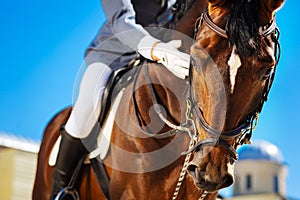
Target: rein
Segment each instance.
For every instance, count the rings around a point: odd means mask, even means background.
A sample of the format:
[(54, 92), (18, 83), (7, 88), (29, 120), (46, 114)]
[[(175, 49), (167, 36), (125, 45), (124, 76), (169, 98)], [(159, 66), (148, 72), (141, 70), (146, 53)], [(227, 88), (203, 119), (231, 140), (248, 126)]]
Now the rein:
[[(192, 125), (194, 130), (196, 130), (195, 126), (194, 121), (190, 121), (188, 120), (184, 123), (181, 125), (175, 125), (171, 122), (164, 116), (160, 107), (157, 101), (157, 98), (153, 87), (152, 84), (147, 65), (145, 65), (145, 77), (147, 84), (148, 87), (150, 91), (150, 95), (152, 99), (153, 106), (156, 113), (160, 118), (163, 122), (171, 128), (171, 130), (163, 133), (155, 134), (147, 133), (147, 131), (143, 130), (145, 134), (153, 138), (158, 139), (162, 139), (168, 137), (174, 136), (175, 134), (184, 132), (188, 133), (191, 139), (189, 145), (189, 147), (187, 153), (183, 152), (182, 155), (185, 155), (185, 158), (183, 166), (173, 195), (172, 200), (176, 200), (180, 190), (183, 181), (185, 177), (192, 153), (194, 148), (197, 143), (198, 134), (194, 133), (190, 128)], [(204, 200), (208, 193), (205, 190), (199, 199), (200, 200)], [(142, 125), (140, 128), (143, 129)], [(136, 111), (136, 106), (135, 109)]]
[[(157, 101), (154, 89), (151, 84), (151, 81), (147, 67), (145, 67), (145, 76), (147, 84), (148, 85), (154, 106), (155, 111), (162, 121), (172, 129), (164, 133), (156, 134), (145, 133), (154, 138), (159, 139), (173, 136), (180, 132), (187, 132), (191, 139), (197, 134), (195, 123), (195, 119), (193, 119), (193, 115), (195, 115), (198, 122), (204, 130), (211, 138), (204, 139), (199, 141), (191, 148), (187, 151), (181, 154), (186, 155), (194, 151), (199, 150), (204, 146), (221, 146), (228, 150), (233, 160), (237, 160), (238, 156), (235, 149), (239, 146), (245, 144), (251, 144), (250, 140), (252, 136), (252, 132), (256, 127), (259, 115), (264, 104), (267, 100), (268, 95), (274, 79), (276, 69), (280, 56), (279, 33), (279, 29), (277, 28), (275, 18), (269, 26), (261, 32), (265, 36), (272, 34), (272, 39), (275, 45), (274, 55), (276, 59), (276, 63), (267, 78), (262, 97), (256, 109), (247, 117), (246, 121), (236, 128), (232, 130), (221, 131), (216, 129), (208, 124), (205, 120), (202, 112), (199, 108), (193, 94), (192, 81), (192, 69), (195, 65), (195, 62), (191, 59), (189, 74), (189, 91), (187, 99), (186, 122), (178, 126), (169, 121), (163, 114)], [(213, 31), (222, 37), (227, 38), (226, 32), (215, 24), (210, 18), (208, 14), (208, 9), (206, 9), (197, 21), (195, 25), (195, 37), (203, 22)], [(236, 138), (237, 141), (233, 149), (226, 141), (230, 140)], [(190, 126), (195, 130), (191, 131)]]
[[(265, 37), (271, 34), (272, 39), (275, 44), (274, 54), (276, 61), (275, 65), (270, 72), (267, 77), (262, 96), (260, 101), (257, 107), (253, 112), (249, 114), (245, 122), (238, 127), (232, 130), (228, 130), (224, 131), (218, 130), (208, 124), (205, 120), (202, 112), (199, 108), (193, 94), (192, 81), (192, 68), (197, 65), (191, 57), (190, 69), (189, 74), (189, 95), (187, 99), (187, 109), (186, 114), (187, 120), (194, 121), (193, 116), (194, 114), (202, 129), (212, 138), (203, 139), (197, 142), (194, 147), (183, 153), (183, 154), (187, 154), (194, 151), (198, 151), (204, 146), (221, 146), (225, 148), (230, 154), (233, 160), (238, 160), (238, 155), (235, 149), (239, 146), (245, 144), (251, 144), (250, 140), (252, 136), (252, 132), (256, 127), (259, 115), (265, 102), (267, 101), (269, 92), (273, 82), (275, 74), (276, 68), (278, 64), (280, 56), (280, 52), (279, 37), (280, 33), (277, 27), (275, 17), (271, 23), (268, 27), (261, 31), (261, 35), (265, 36)], [(227, 39), (228, 38), (225, 30), (216, 25), (210, 18), (208, 12), (207, 8), (198, 19), (195, 25), (195, 34), (194, 38), (196, 39), (196, 36), (203, 23), (209, 27), (213, 31), (220, 36)], [(234, 148), (225, 141), (236, 139), (237, 141), (234, 146)]]
[(158, 139), (162, 139), (171, 137), (175, 135), (180, 132), (188, 132), (190, 136), (192, 134), (189, 128), (189, 124), (185, 123), (181, 125), (176, 125), (169, 121), (164, 115), (157, 100), (156, 93), (152, 85), (152, 82), (149, 73), (148, 67), (144, 61), (144, 65), (139, 68), (134, 79), (133, 90), (133, 94), (135, 94), (136, 82), (142, 68), (142, 67), (144, 67), (145, 73), (145, 79), (150, 92), (150, 94), (155, 112), (165, 124), (171, 128), (172, 129), (163, 133), (153, 133), (152, 134), (150, 130), (145, 130), (144, 126), (143, 125), (144, 123), (140, 116), (142, 115), (139, 112), (137, 100), (135, 95), (133, 95), (133, 101), (136, 119), (138, 123), (140, 128), (143, 132), (143, 133), (152, 138)]
[[(162, 121), (172, 129), (169, 131), (157, 134), (152, 134), (144, 130), (138, 111), (137, 104), (135, 97), (133, 99), (137, 120), (139, 123), (141, 129), (150, 137), (157, 139), (167, 138), (175, 135), (175, 134), (184, 132), (188, 133), (191, 138), (189, 147), (187, 151), (181, 154), (186, 156), (172, 200), (176, 199), (187, 170), (187, 165), (193, 152), (201, 150), (205, 146), (220, 146), (229, 152), (230, 158), (234, 161), (238, 160), (238, 155), (236, 151), (237, 147), (244, 144), (251, 144), (250, 140), (252, 136), (252, 132), (256, 127), (259, 115), (265, 102), (267, 101), (269, 92), (275, 76), (276, 68), (278, 64), (280, 56), (280, 50), (279, 37), (280, 33), (274, 18), (268, 27), (260, 29), (261, 35), (265, 36), (265, 37), (271, 34), (272, 40), (275, 45), (274, 54), (276, 61), (275, 65), (268, 75), (266, 81), (261, 99), (257, 107), (253, 112), (249, 114), (245, 122), (235, 129), (223, 131), (216, 129), (208, 124), (205, 120), (202, 112), (198, 106), (193, 94), (192, 80), (193, 76), (192, 75), (193, 67), (196, 66), (194, 60), (191, 59), (189, 73), (189, 83), (188, 96), (186, 100), (187, 105), (186, 116), (186, 122), (180, 125), (175, 125), (164, 116), (158, 103), (157, 99), (150, 77), (147, 66), (145, 66), (145, 77), (151, 96), (155, 111)], [(197, 20), (195, 26), (195, 40), (197, 34), (203, 23), (207, 26), (214, 32), (223, 38), (228, 39), (226, 31), (215, 24), (209, 16), (207, 8)], [(199, 136), (199, 132), (197, 130), (193, 116), (195, 116), (197, 121), (201, 127), (210, 137), (202, 140), (198, 140)], [(228, 140), (236, 139), (234, 147), (229, 144)], [(203, 199), (207, 196), (207, 192), (205, 190), (199, 199)], [(134, 80), (137, 80), (137, 75)]]

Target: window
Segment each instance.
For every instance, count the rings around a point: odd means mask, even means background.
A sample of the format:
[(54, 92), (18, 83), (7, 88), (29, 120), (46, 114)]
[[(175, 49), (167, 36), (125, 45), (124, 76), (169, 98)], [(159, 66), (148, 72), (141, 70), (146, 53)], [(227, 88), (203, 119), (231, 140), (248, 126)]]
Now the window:
[(275, 193), (278, 193), (279, 191), (279, 186), (278, 183), (279, 185), (278, 181), (278, 177), (276, 174), (273, 179), (273, 188)]
[(248, 174), (246, 177), (246, 187), (247, 191), (251, 191), (252, 187), (252, 179), (251, 175)]
[(240, 183), (237, 179), (234, 183), (233, 187), (234, 195), (240, 195)]

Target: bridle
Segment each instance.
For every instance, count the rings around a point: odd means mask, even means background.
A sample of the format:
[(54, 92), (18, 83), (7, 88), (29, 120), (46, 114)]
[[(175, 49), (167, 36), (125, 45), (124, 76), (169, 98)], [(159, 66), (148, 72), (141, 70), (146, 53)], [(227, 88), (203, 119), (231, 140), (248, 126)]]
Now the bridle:
[[(195, 27), (196, 28), (195, 33), (197, 33), (200, 28), (200, 26), (202, 25), (203, 21), (209, 28), (220, 36), (226, 39), (228, 39), (227, 34), (225, 30), (221, 28), (212, 21), (208, 13), (208, 9), (205, 9), (205, 10), (197, 21)], [(276, 23), (276, 19), (274, 18), (268, 27), (262, 30), (261, 35), (266, 36), (274, 32), (277, 27)]]
[[(257, 107), (253, 112), (249, 114), (245, 122), (244, 122), (238, 127), (231, 130), (222, 131), (214, 128), (207, 123), (204, 118), (203, 113), (198, 106), (194, 96), (192, 84), (193, 74), (192, 72), (194, 67), (196, 66), (195, 61), (191, 58), (190, 70), (189, 75), (189, 91), (187, 99), (187, 107), (186, 116), (187, 120), (194, 124), (195, 124), (195, 118), (194, 120), (193, 115), (195, 116), (198, 123), (205, 132), (210, 137), (196, 142), (196, 144), (186, 152), (183, 153), (186, 154), (199, 150), (205, 146), (220, 146), (226, 149), (230, 153), (230, 157), (234, 160), (238, 160), (238, 155), (236, 151), (237, 147), (244, 144), (249, 144), (252, 136), (252, 132), (255, 128), (257, 123), (258, 117), (261, 111), (264, 104), (267, 100), (268, 95), (274, 79), (276, 69), (280, 56), (279, 34), (279, 30), (277, 27), (275, 17), (268, 27), (267, 27), (259, 33), (265, 37), (272, 34), (272, 39), (275, 44), (274, 55), (276, 59), (275, 65), (270, 72), (267, 77), (262, 96)], [(197, 34), (203, 23), (204, 24), (221, 37), (228, 39), (227, 35), (225, 30), (216, 25), (210, 18), (208, 13), (208, 9), (206, 9), (197, 21), (195, 25), (195, 38)], [(227, 141), (235, 139), (236, 141), (233, 147)]]
[[(276, 61), (275, 65), (267, 76), (262, 96), (255, 110), (249, 114), (245, 121), (239, 126), (231, 130), (222, 131), (211, 126), (206, 122), (202, 112), (198, 106), (193, 93), (192, 81), (193, 77), (193, 69), (196, 65), (194, 60), (191, 58), (189, 73), (189, 83), (188, 96), (186, 100), (187, 104), (186, 111), (186, 122), (178, 126), (173, 124), (164, 117), (163, 113), (158, 105), (154, 89), (152, 86), (147, 66), (145, 69), (145, 76), (150, 92), (154, 106), (156, 112), (163, 122), (171, 128), (171, 130), (164, 133), (154, 134), (149, 134), (149, 136), (159, 139), (173, 136), (179, 132), (188, 132), (192, 140), (195, 140), (191, 148), (181, 154), (186, 155), (192, 152), (197, 151), (206, 146), (220, 146), (224, 148), (229, 152), (231, 159), (236, 160), (238, 159), (238, 155), (236, 151), (237, 147), (242, 145), (251, 143), (250, 140), (252, 136), (252, 131), (256, 128), (258, 117), (264, 104), (268, 100), (268, 95), (274, 79), (276, 68), (280, 58), (279, 31), (274, 18), (270, 24), (260, 32), (265, 37), (271, 34), (273, 43), (275, 43), (274, 54)], [(198, 19), (195, 25), (195, 39), (198, 32), (202, 25), (203, 24), (207, 25), (210, 29), (221, 37), (228, 39), (226, 31), (214, 23), (209, 16), (207, 8)], [(198, 140), (200, 135), (196, 128), (195, 124), (196, 120), (207, 134), (209, 138)], [(234, 139), (236, 141), (233, 147), (227, 142)], [(140, 122), (140, 127), (142, 127), (142, 123)], [(147, 134), (147, 130), (143, 132)], [(191, 132), (191, 127), (194, 129)], [(196, 119), (193, 118), (194, 115)]]
[[(147, 133), (147, 131), (143, 129), (143, 124), (139, 117), (137, 106), (137, 102), (134, 94), (133, 99), (134, 107), (136, 114), (137, 121), (144, 133), (153, 138), (160, 139), (170, 137), (180, 132), (187, 132), (191, 138), (189, 148), (186, 152), (181, 153), (186, 156), (184, 163), (177, 183), (174, 194), (172, 199), (175, 200), (179, 192), (181, 185), (186, 173), (188, 164), (190, 160), (192, 152), (199, 151), (205, 146), (220, 146), (229, 152), (231, 162), (238, 160), (238, 155), (236, 151), (237, 147), (244, 144), (249, 144), (252, 136), (252, 131), (256, 128), (258, 117), (264, 104), (267, 100), (269, 92), (273, 82), (277, 65), (280, 57), (279, 32), (274, 18), (270, 25), (261, 31), (261, 35), (265, 37), (271, 34), (273, 43), (275, 44), (274, 54), (276, 62), (266, 79), (263, 93), (258, 105), (254, 111), (250, 113), (244, 123), (233, 129), (224, 131), (216, 129), (206, 122), (202, 112), (198, 106), (193, 93), (192, 81), (193, 75), (193, 69), (196, 65), (194, 60), (191, 58), (189, 73), (189, 82), (188, 95), (186, 101), (187, 104), (186, 109), (186, 122), (180, 125), (175, 125), (165, 117), (158, 103), (156, 95), (153, 86), (152, 86), (147, 66), (145, 66), (145, 77), (152, 99), (155, 111), (162, 121), (172, 129), (163, 133), (155, 134)], [(195, 37), (204, 22), (210, 29), (221, 37), (228, 39), (226, 31), (215, 24), (210, 18), (208, 12), (207, 8), (196, 22), (195, 27)], [(210, 138), (199, 140), (200, 135), (196, 127), (196, 121), (207, 134)], [(205, 190), (199, 199), (204, 200), (208, 193)], [(133, 88), (135, 88), (135, 83), (140, 73), (141, 67), (140, 67), (136, 75)], [(236, 140), (235, 144), (232, 146), (227, 142), (230, 140)]]

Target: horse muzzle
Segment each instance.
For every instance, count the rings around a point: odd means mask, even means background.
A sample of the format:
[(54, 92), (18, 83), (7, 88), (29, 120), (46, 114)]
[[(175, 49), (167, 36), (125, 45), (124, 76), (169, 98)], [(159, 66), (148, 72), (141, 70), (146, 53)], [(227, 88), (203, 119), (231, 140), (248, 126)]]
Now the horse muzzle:
[(204, 169), (202, 169), (192, 162), (188, 165), (188, 166), (187, 170), (189, 175), (193, 178), (194, 183), (199, 189), (204, 190), (208, 192), (214, 192), (218, 190), (229, 186), (233, 184), (234, 180), (233, 176), (228, 172), (227, 172), (223, 175), (221, 175), (221, 171), (220, 170), (215, 172), (216, 173), (210, 173), (208, 172)]

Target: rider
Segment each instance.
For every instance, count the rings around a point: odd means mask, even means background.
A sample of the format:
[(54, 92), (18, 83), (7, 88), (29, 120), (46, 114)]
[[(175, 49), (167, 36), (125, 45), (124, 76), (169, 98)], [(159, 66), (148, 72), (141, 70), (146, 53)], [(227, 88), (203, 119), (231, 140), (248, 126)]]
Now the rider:
[(154, 37), (144, 28), (150, 25), (160, 26), (170, 19), (172, 6), (174, 5), (176, 0), (101, 0), (102, 6), (107, 19), (95, 38), (87, 49), (85, 60), (88, 66), (81, 81), (78, 98), (77, 98), (70, 116), (61, 133), (62, 137), (54, 172), (51, 198), (54, 199), (61, 189), (67, 186), (79, 160), (89, 152), (83, 144), (81, 140), (88, 137), (100, 114), (101, 108), (100, 108), (103, 91), (112, 72), (116, 67), (125, 66), (130, 61), (138, 57), (138, 54), (148, 59), (160, 62), (179, 78), (184, 78), (188, 75), (189, 59), (188, 55), (177, 50), (181, 41), (172, 41), (165, 43)]

